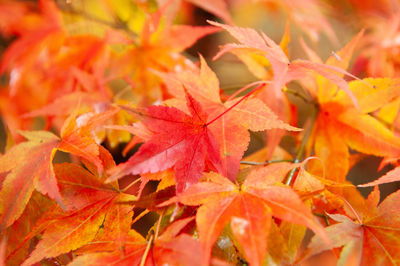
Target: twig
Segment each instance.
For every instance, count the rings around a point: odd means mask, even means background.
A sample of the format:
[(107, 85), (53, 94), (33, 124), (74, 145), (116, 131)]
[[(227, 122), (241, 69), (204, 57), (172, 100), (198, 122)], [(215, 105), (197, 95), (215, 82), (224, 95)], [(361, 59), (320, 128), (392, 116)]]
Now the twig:
[[(307, 143), (312, 131), (314, 124), (315, 121), (318, 115), (319, 109), (316, 106), (311, 117), (311, 121), (307, 130), (304, 135), (298, 151), (294, 161), (294, 163), (299, 163), (302, 159), (305, 149)], [(286, 180), (285, 184), (289, 186), (290, 186), (294, 177), (295, 171), (296, 173), (297, 168), (293, 168), (289, 173), (286, 179)]]

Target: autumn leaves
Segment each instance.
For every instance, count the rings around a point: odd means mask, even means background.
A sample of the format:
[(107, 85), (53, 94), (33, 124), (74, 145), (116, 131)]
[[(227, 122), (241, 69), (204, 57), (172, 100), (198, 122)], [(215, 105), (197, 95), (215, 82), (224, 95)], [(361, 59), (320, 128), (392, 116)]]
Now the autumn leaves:
[[(344, 265), (388, 265), (398, 263), (400, 242), (398, 209), (399, 191), (381, 200), (378, 185), (399, 180), (400, 139), (396, 134), (400, 104), (400, 82), (394, 77), (359, 78), (347, 72), (352, 56), (367, 32), (361, 31), (341, 50), (335, 53), (324, 63), (305, 42), (300, 42), (309, 60), (289, 59), (290, 28), (288, 23), (279, 45), (261, 31), (233, 25), (224, 1), (188, 1), (225, 19), (226, 24), (209, 21), (207, 26), (174, 25), (174, 12), (180, 9), (181, 1), (160, 3), (125, 1), (135, 16), (124, 21), (119, 19), (128, 8), (113, 1), (106, 1), (95, 21), (87, 21), (92, 15), (68, 14), (80, 5), (74, 4), (62, 11), (52, 0), (41, 0), (37, 9), (21, 4), (6, 4), (18, 9), (21, 21), (32, 20), (31, 28), (25, 29), (21, 23), (13, 24), (11, 18), (6, 32), (16, 32), (21, 35), (5, 52), (0, 69), (10, 76), (6, 95), (0, 94), (0, 109), (10, 132), (5, 152), (0, 158), (0, 263), (30, 265), (42, 262), (77, 265), (216, 265), (246, 263), (253, 265), (287, 265), (312, 263), (317, 254), (327, 261)], [(237, 41), (222, 46), (215, 60), (230, 52), (258, 79), (228, 95), (221, 89), (220, 81), (201, 54), (194, 63), (183, 51), (203, 36), (218, 32), (228, 33)], [(346, 178), (359, 153), (384, 157), (382, 165), (392, 164), (396, 167), (377, 180), (360, 186), (375, 186), (366, 200)], [(304, 100), (313, 112), (302, 129), (297, 125), (295, 107), (288, 97), (290, 93)], [(263, 136), (259, 151), (245, 157), (252, 135), (251, 131)], [(306, 14), (305, 1), (298, 1), (287, 12)], [(318, 32), (312, 25), (301, 25), (315, 39)], [(78, 23), (87, 23), (96, 34), (84, 32)], [(321, 19), (321, 27), (334, 40), (325, 19)], [(284, 149), (279, 145), (284, 137), (292, 141), (291, 146)], [(302, 90), (291, 90), (291, 81), (297, 81)], [(39, 131), (32, 130), (32, 124), (40, 120)], [(123, 157), (124, 161), (117, 164), (114, 159)], [(143, 220), (151, 221), (140, 227)]]

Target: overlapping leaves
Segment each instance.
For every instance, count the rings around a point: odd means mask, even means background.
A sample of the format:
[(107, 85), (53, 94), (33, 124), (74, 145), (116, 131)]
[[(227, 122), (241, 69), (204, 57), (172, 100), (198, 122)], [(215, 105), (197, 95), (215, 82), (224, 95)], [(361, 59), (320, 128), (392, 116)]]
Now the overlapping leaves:
[[(395, 265), (399, 263), (399, 244), (398, 190), (381, 202), (378, 187), (365, 200), (345, 178), (357, 158), (369, 154), (386, 158), (383, 163), (396, 162), (400, 156), (400, 140), (396, 133), (399, 115), (400, 84), (396, 74), (398, 19), (386, 19), (391, 28), (386, 40), (370, 42), (372, 27), (357, 34), (351, 42), (324, 62), (302, 41), (303, 48), (312, 60), (289, 60), (290, 27), (288, 23), (280, 46), (262, 32), (235, 26), (229, 12), (232, 1), (71, 1), (67, 4), (60, 1), (16, 2), (7, 0), (0, 3), (0, 29), (5, 36), (16, 36), (1, 59), (0, 72), (7, 76), (0, 95), (0, 109), (3, 120), (17, 144), (7, 143), (5, 154), (0, 157), (0, 264), (25, 265), (44, 263), (83, 265), (154, 265), (165, 264), (180, 265), (242, 263), (253, 265), (302, 263), (330, 249), (338, 256), (331, 261), (349, 265)], [(229, 51), (236, 55), (258, 79), (231, 95), (225, 95), (215, 74), (200, 55), (199, 67), (183, 52), (201, 37), (225, 29), (239, 42), (223, 46), (216, 59)], [(314, 1), (280, 2), (289, 15), (316, 41), (319, 28), (333, 39), (334, 35)], [(346, 71), (360, 41), (378, 51), (393, 55), (387, 62), (375, 57), (365, 63), (369, 73), (387, 73), (388, 77), (359, 79)], [(292, 80), (298, 80), (306, 95), (293, 91), (315, 110), (315, 116), (304, 124), (305, 134), (289, 134), (300, 129), (286, 123), (297, 116), (285, 94)], [(186, 3), (191, 3), (220, 17), (229, 25), (211, 22), (212, 26), (175, 25), (175, 16), (179, 14), (178, 21), (185, 21), (192, 12)], [(266, 131), (267, 140), (261, 138), (260, 143), (268, 143), (253, 155), (243, 159), (250, 142), (250, 131)], [(398, 166), (377, 180), (360, 186), (372, 186), (400, 180)], [(68, 152), (71, 162), (55, 163), (56, 151)], [(118, 148), (124, 149), (122, 155), (133, 153), (125, 162), (116, 165), (109, 150), (122, 162)], [(158, 220), (151, 228), (148, 221), (142, 236), (136, 229), (139, 221)], [(17, 130), (41, 127), (43, 117), (47, 131), (22, 131), (16, 136)], [(302, 160), (304, 150), (316, 160)], [(128, 141), (131, 132), (134, 136), (125, 147), (118, 146)], [(316, 234), (308, 241), (307, 229)], [(371, 58), (371, 51), (365, 50), (360, 53)], [(88, 10), (78, 8), (88, 2)], [(314, 12), (316, 17), (303, 17)]]

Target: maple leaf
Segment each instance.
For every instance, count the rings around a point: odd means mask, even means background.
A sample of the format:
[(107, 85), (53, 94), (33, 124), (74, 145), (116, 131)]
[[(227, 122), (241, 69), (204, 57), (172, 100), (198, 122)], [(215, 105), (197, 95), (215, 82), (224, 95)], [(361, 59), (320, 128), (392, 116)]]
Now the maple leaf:
[(162, 265), (166, 264), (177, 265), (200, 265), (202, 254), (201, 246), (198, 241), (186, 234), (179, 234), (185, 226), (193, 220), (193, 216), (185, 219), (179, 220), (168, 226), (166, 230), (158, 237), (153, 240), (153, 234), (150, 241), (153, 241), (151, 250), (150, 248), (147, 255), (145, 252), (146, 248), (149, 245), (145, 239), (134, 230), (130, 231), (125, 244), (123, 256), (121, 256), (121, 251), (89, 253), (77, 257), (72, 261), (71, 265), (102, 265), (106, 264), (129, 265), (139, 265), (145, 256), (144, 265)]
[(76, 108), (76, 106), (81, 105), (84, 103), (89, 105), (93, 105), (98, 102), (105, 101), (105, 99), (96, 94), (83, 92), (75, 92), (66, 94), (59, 97), (52, 102), (38, 109), (32, 111), (23, 115), (25, 117), (30, 117), (43, 116), (47, 117), (52, 116), (65, 116), (70, 114), (74, 112)]
[(59, 142), (59, 138), (50, 132), (38, 131), (40, 132), (20, 132), (29, 140), (11, 148), (7, 153), (0, 158), (0, 173), (9, 172), (6, 177), (3, 183), (0, 192), (0, 210), (1, 216), (0, 221), (0, 231), (12, 224), (21, 214), (29, 200), (34, 189), (38, 189), (41, 193), (50, 195), (49, 197), (55, 199), (59, 204), (63, 204), (56, 182), (54, 175), (54, 171), (51, 163), (55, 153), (55, 149)]
[(93, 129), (113, 115), (116, 112), (112, 110), (93, 117), (79, 127), (75, 122), (76, 114), (72, 114), (65, 124), (61, 134), (61, 138), (49, 132), (43, 131), (24, 131), (20, 133), (29, 140), (13, 147), (5, 154), (0, 159), (0, 173), (7, 173), (0, 191), (0, 231), (9, 226), (21, 215), (35, 188), (43, 194), (47, 194), (50, 198), (55, 199), (60, 206), (65, 206), (59, 191), (54, 173), (52, 160), (57, 150), (59, 150), (79, 156), (96, 165), (98, 171), (103, 172), (103, 164), (99, 157), (99, 145), (95, 142), (91, 133)]
[[(43, 0), (38, 2), (40, 13), (29, 13), (25, 15), (19, 26), (18, 38), (6, 50), (2, 58), (0, 67), (2, 72), (9, 71), (9, 81), (7, 85), (7, 90), (2, 93), (0, 107), (4, 120), (9, 126), (15, 138), (18, 129), (27, 129), (31, 128), (32, 119), (28, 119), (30, 115), (22, 115), (30, 112), (43, 115), (51, 122), (52, 115), (44, 111), (52, 111), (58, 114), (69, 115), (70, 113), (61, 113), (72, 106), (67, 103), (61, 104), (59, 109), (55, 111), (53, 107), (63, 101), (76, 102), (80, 100), (84, 103), (92, 104), (95, 99), (102, 102), (111, 100), (112, 92), (108, 85), (109, 81), (116, 78), (112, 70), (110, 57), (114, 52), (109, 46), (123, 43), (128, 46), (126, 39), (118, 38), (116, 31), (103, 26), (101, 30), (105, 31), (104, 37), (85, 34), (69, 34), (65, 28), (60, 11), (54, 1), (48, 0)], [(69, 26), (66, 20), (65, 26)], [(81, 99), (75, 96), (83, 96)], [(85, 95), (86, 91), (89, 95)]]
[(196, 214), (196, 220), (200, 241), (204, 250), (203, 265), (208, 264), (212, 247), (225, 226), (230, 223), (233, 234), (243, 248), (246, 259), (253, 265), (262, 265), (267, 249), (267, 238), (271, 222), (271, 216), (290, 222), (306, 226), (321, 236), (327, 238), (322, 227), (315, 222), (312, 214), (306, 206), (292, 189), (280, 183), (289, 171), (297, 165), (284, 162), (256, 169), (249, 174), (243, 184), (239, 186), (234, 184), (228, 179), (216, 173), (206, 173), (205, 177), (208, 181), (195, 184), (179, 195), (158, 206), (165, 206), (173, 202), (178, 201), (186, 205), (201, 205)]
[(387, 183), (399, 181), (400, 179), (400, 167), (396, 167), (396, 168), (388, 172), (387, 173), (376, 180), (362, 185), (358, 185), (358, 187), (367, 187), (374, 186)]
[(76, 155), (95, 164), (99, 173), (102, 173), (103, 169), (103, 165), (99, 156), (100, 154), (99, 149), (100, 145), (97, 143), (99, 142), (96, 138), (95, 131), (98, 127), (103, 125), (119, 111), (114, 108), (109, 108), (102, 112), (94, 113), (87, 113), (77, 117), (77, 110), (68, 117), (63, 126), (60, 133), (61, 137), (61, 141), (58, 146), (59, 150)]
[(211, 21), (207, 21), (211, 24), (222, 28), (226, 30), (241, 43), (239, 44), (228, 44), (222, 47), (221, 51), (214, 57), (215, 59), (221, 56), (225, 53), (233, 49), (248, 49), (250, 52), (257, 53), (265, 57), (271, 65), (274, 74), (271, 85), (273, 90), (275, 91), (275, 95), (279, 95), (279, 91), (283, 88), (285, 84), (297, 79), (303, 79), (305, 76), (316, 73), (324, 77), (329, 80), (347, 93), (355, 106), (359, 106), (353, 94), (349, 89), (347, 83), (340, 75), (345, 74), (354, 77), (354, 76), (338, 67), (328, 65), (299, 59), (290, 61), (282, 48), (266, 35), (262, 31), (260, 35), (255, 29), (248, 28), (244, 28), (226, 25)]
[[(133, 196), (119, 192), (117, 184), (104, 185), (100, 178), (92, 174), (80, 166), (68, 163), (54, 165), (56, 177), (58, 181), (61, 193), (70, 211), (65, 212), (55, 207), (43, 215), (29, 237), (36, 234), (43, 232), (41, 239), (26, 261), (22, 265), (30, 265), (40, 261), (44, 258), (51, 258), (81, 247), (87, 244), (94, 239), (98, 241), (112, 241), (113, 245), (117, 245), (121, 246), (125, 236), (129, 232), (132, 219), (132, 206), (117, 204), (121, 201), (131, 201), (137, 198)], [(103, 243), (102, 248), (110, 248), (107, 243)]]
[(140, 147), (139, 151), (132, 156), (126, 163), (119, 164), (115, 169), (111, 171), (111, 177), (107, 179), (108, 182), (116, 180), (121, 177), (128, 174), (152, 173), (162, 171), (174, 166), (177, 186), (177, 191), (181, 192), (200, 178), (204, 169), (206, 161), (210, 162), (217, 170), (220, 166), (220, 160), (218, 147), (214, 137), (207, 126), (207, 115), (202, 109), (201, 105), (187, 93), (187, 106), (190, 112), (190, 116), (177, 108), (161, 106), (151, 106), (146, 109), (143, 114), (145, 118), (143, 122), (145, 125), (153, 134), (150, 140)]
[[(357, 99), (359, 105), (358, 109), (353, 106), (348, 96), (341, 91), (336, 94), (336, 87), (326, 81), (320, 80), (319, 87), (317, 91), (317, 97), (319, 104), (319, 112), (317, 116), (312, 138), (314, 145), (314, 149), (315, 155), (322, 159), (324, 163), (327, 177), (338, 182), (343, 182), (349, 169), (349, 147), (363, 153), (379, 156), (398, 157), (400, 153), (400, 139), (396, 136), (377, 119), (373, 117), (370, 113), (377, 110), (400, 95), (400, 84), (398, 79), (375, 79), (369, 78), (361, 81), (352, 81), (348, 84), (350, 89)], [(349, 45), (342, 50), (343, 53), (348, 53)]]
[[(108, 89), (105, 85), (104, 77), (97, 72), (105, 71), (98, 66), (99, 58), (96, 62), (97, 57), (106, 56), (108, 50), (103, 48), (94, 50), (93, 47), (105, 46), (101, 39), (88, 36), (84, 37), (78, 36), (68, 38), (63, 45), (59, 45), (58, 50), (54, 51), (54, 56), (50, 55), (49, 58), (38, 57), (39, 52), (34, 52), (35, 66), (27, 65), (20, 65), (12, 67), (10, 71), (12, 77), (6, 94), (2, 95), (1, 111), (5, 121), (9, 126), (15, 137), (17, 129), (22, 129), (31, 128), (28, 122), (32, 121), (31, 116), (42, 115), (50, 122), (54, 115), (58, 116), (63, 115), (65, 117), (69, 115), (74, 107), (80, 103), (85, 106), (86, 104), (93, 106), (95, 101), (100, 101), (105, 102), (109, 101), (111, 95)], [(84, 79), (76, 74), (82, 72), (91, 77), (93, 82), (88, 84)], [(89, 68), (95, 63), (93, 73), (88, 74), (89, 71), (79, 70), (75, 65), (84, 68)], [(27, 64), (27, 59), (20, 64)], [(58, 128), (61, 124), (54, 123)], [(51, 36), (54, 38), (60, 38), (56, 36)], [(41, 90), (36, 89), (41, 86)], [(46, 44), (51, 41), (45, 41)], [(86, 92), (79, 92), (81, 90)]]
[[(291, 106), (287, 96), (283, 90), (277, 91), (271, 90), (269, 86), (265, 86), (264, 88), (256, 93), (257, 98), (261, 99), (282, 121), (295, 121), (295, 113), (292, 106)], [(269, 61), (263, 56), (256, 52), (252, 53), (247, 50), (239, 49), (234, 49), (229, 51), (236, 55), (247, 67), (251, 73), (259, 79), (264, 80), (270, 80), (273, 76), (273, 72)], [(275, 129), (266, 132), (267, 138), (267, 143), (266, 141), (268, 152), (263, 160), (270, 159), (272, 155), (285, 133), (285, 130)], [(290, 41), (290, 25), (288, 21), (286, 23), (285, 32), (281, 39), (280, 46), (288, 57), (288, 45)]]
[(51, 201), (46, 197), (36, 191), (34, 191), (22, 215), (9, 227), (3, 231), (3, 235), (7, 235), (7, 250), (5, 258), (7, 265), (19, 265), (25, 260), (29, 253), (31, 249), (29, 248), (35, 243), (33, 239), (25, 239), (26, 236), (29, 235), (35, 226), (39, 218), (46, 212), (55, 205), (53, 201)]
[[(362, 27), (368, 29), (368, 34), (362, 39), (363, 47), (356, 59), (355, 64), (355, 71), (363, 73), (370, 77), (382, 77), (398, 78), (398, 67), (394, 59), (397, 58), (396, 50), (398, 47), (398, 43), (396, 39), (399, 33), (398, 24), (399, 26), (398, 11), (389, 3), (387, 3), (379, 6), (379, 13), (386, 14), (382, 17), (373, 11), (375, 3), (373, 2), (365, 6), (361, 3), (357, 4), (357, 10), (354, 10), (361, 19), (356, 22), (362, 24)], [(370, 13), (369, 19), (363, 19), (365, 14)]]
[[(23, 117), (29, 117), (44, 116), (51, 120), (51, 125), (57, 127), (59, 119), (65, 122), (65, 117), (68, 117), (72, 113), (77, 112), (77, 109), (87, 111), (79, 117), (79, 121), (86, 120), (92, 116), (98, 115), (100, 113), (106, 111), (110, 104), (107, 99), (100, 97), (97, 93), (74, 92), (62, 96), (58, 98), (53, 102), (41, 108), (23, 115)], [(124, 131), (107, 130), (106, 128), (97, 128), (95, 134), (97, 142), (103, 142), (106, 137), (109, 145), (113, 148), (121, 142), (129, 141), (130, 137), (129, 133)], [(115, 116), (111, 117), (109, 123), (127, 124), (132, 117), (125, 112), (118, 112)], [(88, 113), (87, 108), (90, 108), (92, 111)], [(116, 99), (115, 103), (119, 103), (120, 101)]]
[[(345, 265), (396, 265), (399, 259), (400, 244), (399, 241), (399, 217), (397, 207), (400, 195), (399, 191), (388, 196), (383, 202), (378, 205), (380, 198), (379, 187), (375, 187), (366, 200), (361, 208), (349, 206), (353, 213), (353, 217), (349, 217), (341, 214), (330, 214), (329, 217), (338, 223), (327, 227), (326, 231), (330, 238), (332, 243), (332, 248), (343, 247), (339, 261)], [(314, 255), (331, 248), (322, 242), (319, 236), (315, 236), (310, 243), (308, 256)]]
[[(256, 97), (263, 101), (282, 121), (291, 121), (296, 122), (296, 114), (293, 108), (289, 101), (284, 89), (278, 91), (274, 90), (273, 91), (267, 83), (265, 87), (255, 93)], [(273, 72), (269, 61), (262, 55), (257, 52), (251, 52), (246, 49), (233, 49), (229, 51), (237, 56), (247, 67), (252, 74), (259, 79), (264, 80), (270, 80), (273, 76)], [(270, 159), (280, 142), (286, 131), (279, 129), (273, 129), (266, 132), (267, 138), (266, 142), (268, 151), (264, 159)], [(290, 23), (287, 21), (284, 34), (281, 39), (280, 46), (288, 57), (288, 45), (290, 41)]]
[[(21, 24), (19, 31), (25, 31), (25, 35), (12, 44), (3, 55), (0, 66), (0, 73), (4, 73), (5, 69), (11, 66), (11, 63), (16, 60), (22, 60), (23, 55), (38, 48), (37, 45), (53, 34), (61, 30), (61, 18), (57, 8), (54, 2), (49, 0), (40, 0), (39, 3), (39, 7), (44, 17), (38, 17), (39, 23), (35, 23), (36, 28), (30, 29), (26, 27), (26, 25)], [(32, 15), (28, 13), (27, 16)], [(4, 6), (4, 8), (8, 6)]]
[[(250, 136), (248, 130), (259, 131), (279, 128), (284, 130), (297, 131), (298, 129), (287, 124), (280, 120), (263, 102), (256, 98), (249, 98), (250, 94), (242, 98), (229, 98), (226, 102), (222, 103), (219, 93), (220, 89), (218, 79), (213, 71), (211, 70), (202, 56), (200, 56), (201, 65), (200, 70), (190, 71), (190, 70), (172, 74), (158, 73), (164, 80), (169, 91), (177, 99), (167, 100), (164, 103), (183, 109), (182, 98), (184, 90), (186, 90), (201, 103), (210, 115), (208, 116), (217, 118), (209, 122), (209, 128), (214, 135), (220, 148), (220, 155), (222, 159), (222, 174), (233, 180), (235, 179), (239, 168), (239, 164), (247, 147), (250, 140)], [(261, 84), (254, 91), (260, 89), (265, 85)], [(223, 112), (224, 116), (220, 116)]]
[[(149, 15), (144, 24), (139, 36), (139, 41), (135, 47), (130, 46), (127, 51), (112, 64), (117, 76), (128, 76), (132, 78), (132, 83), (135, 84), (133, 90), (135, 94), (142, 97), (145, 105), (164, 98), (161, 80), (153, 72), (153, 70), (170, 72), (182, 69), (182, 70), (194, 67), (193, 63), (181, 54), (181, 52), (193, 45), (199, 39), (207, 35), (219, 31), (217, 27), (206, 26), (172, 25), (172, 19), (168, 19), (167, 7), (171, 2), (167, 2), (155, 12)], [(162, 23), (165, 17), (165, 23)]]
[(323, 11), (324, 11), (322, 3), (314, 0), (304, 0), (296, 1), (286, 0), (280, 1), (272, 0), (267, 0), (263, 2), (271, 3), (271, 2), (281, 7), (284, 11), (288, 13), (288, 17), (295, 22), (297, 26), (309, 36), (311, 40), (315, 42), (319, 41), (319, 34), (322, 33), (326, 35), (330, 40), (336, 44), (338, 43), (337, 37), (332, 27), (329, 22), (324, 16)]
[[(316, 119), (308, 148), (309, 152), (313, 148), (315, 155), (322, 160), (324, 170), (322, 170), (319, 163), (310, 162), (311, 172), (321, 175), (325, 170), (326, 177), (339, 183), (343, 183), (350, 168), (350, 158), (349, 147), (365, 154), (394, 157), (398, 156), (400, 140), (385, 125), (375, 118), (372, 113), (384, 107), (398, 97), (400, 92), (400, 84), (398, 79), (378, 78), (369, 78), (349, 82), (349, 89), (357, 101), (357, 108), (353, 105), (354, 100), (342, 91), (338, 91), (337, 86), (322, 76), (317, 76), (314, 80), (314, 86), (310, 83), (304, 87), (311, 93), (318, 105)], [(348, 68), (354, 51), (363, 35), (364, 31), (360, 31), (347, 45), (327, 59), (326, 64), (344, 69)], [(304, 48), (311, 58), (320, 61), (307, 46), (303, 43)]]
[[(3, 54), (0, 63), (0, 73), (4, 74), (6, 70), (10, 70), (10, 75), (7, 89), (2, 92), (1, 99), (2, 103), (0, 106), (3, 120), (7, 123), (11, 131), (16, 138), (18, 129), (26, 129), (30, 128), (30, 124), (19, 117), (22, 113), (29, 111), (41, 105), (44, 97), (48, 92), (48, 86), (41, 87), (39, 95), (36, 85), (44, 82), (36, 79), (36, 75), (38, 66), (33, 63), (40, 53), (40, 50), (47, 41), (54, 40), (56, 35), (58, 39), (61, 30), (60, 25), (61, 18), (53, 1), (43, 0), (37, 4), (41, 13), (33, 12), (34, 3), (13, 3), (10, 7), (9, 3), (0, 6), (1, 12), (16, 11), (8, 14), (16, 17), (23, 16), (17, 21), (5, 19), (3, 23), (12, 23), (8, 26), (20, 37), (10, 44)], [(23, 5), (25, 10), (24, 14), (18, 14), (18, 7)], [(30, 86), (25, 86), (31, 82)], [(32, 95), (36, 95), (33, 100)]]

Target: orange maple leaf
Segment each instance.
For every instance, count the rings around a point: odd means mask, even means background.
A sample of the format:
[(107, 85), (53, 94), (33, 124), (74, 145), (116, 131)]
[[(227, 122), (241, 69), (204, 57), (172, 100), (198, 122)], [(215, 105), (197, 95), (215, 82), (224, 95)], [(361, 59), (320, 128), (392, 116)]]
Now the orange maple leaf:
[[(375, 79), (369, 78), (362, 80), (358, 80), (349, 82), (349, 88), (352, 94), (357, 99), (358, 105), (358, 109), (354, 106), (349, 96), (342, 91), (338, 91), (336, 86), (329, 81), (321, 77), (317, 77), (316, 81), (319, 87), (315, 88), (309, 87), (311, 92), (318, 104), (318, 113), (311, 138), (315, 155), (322, 159), (324, 163), (327, 178), (340, 182), (344, 182), (347, 173), (349, 169), (349, 147), (360, 152), (380, 156), (398, 157), (400, 153), (400, 139), (397, 137), (386, 127), (371, 114), (400, 95), (400, 83), (398, 79)], [(362, 31), (336, 55), (342, 59), (338, 60), (334, 55), (327, 60), (327, 64), (343, 68), (347, 68), (354, 50), (358, 41), (362, 35)]]
[[(109, 241), (100, 245), (106, 249), (120, 248), (125, 240), (125, 236), (129, 232), (132, 220), (132, 206), (117, 204), (121, 201), (132, 201), (137, 197), (119, 192), (117, 184), (105, 185), (99, 177), (92, 174), (80, 166), (68, 163), (54, 165), (55, 171), (55, 175), (59, 183), (60, 191), (65, 203), (71, 211), (65, 212), (58, 207), (51, 209), (40, 218), (32, 232), (25, 238), (29, 239), (37, 234), (42, 233), (41, 239), (37, 245), (23, 265), (30, 265), (40, 261), (44, 258), (51, 258), (81, 247), (92, 241)], [(103, 230), (99, 231), (102, 226)]]
[(289, 82), (297, 79), (303, 79), (305, 76), (316, 73), (324, 77), (329, 80), (347, 93), (355, 106), (358, 106), (357, 101), (352, 92), (349, 90), (347, 82), (340, 76), (344, 74), (354, 77), (352, 75), (341, 68), (325, 64), (298, 59), (296, 60), (290, 61), (282, 48), (266, 35), (263, 32), (259, 33), (255, 30), (250, 28), (244, 28), (226, 25), (215, 22), (209, 21), (210, 24), (221, 27), (226, 30), (235, 38), (239, 41), (239, 44), (228, 44), (224, 45), (219, 53), (214, 57), (216, 58), (233, 49), (245, 49), (263, 56), (270, 62), (272, 69), (274, 73), (271, 86), (277, 95), (279, 95), (279, 91)]
[(154, 235), (151, 235), (149, 241), (152, 246), (146, 254), (146, 247), (150, 247), (148, 242), (134, 230), (130, 231), (126, 241), (124, 251), (117, 250), (112, 252), (100, 252), (92, 253), (97, 250), (91, 250), (91, 253), (87, 253), (77, 257), (72, 261), (71, 265), (102, 265), (106, 264), (123, 265), (138, 265), (142, 262), (146, 265), (162, 265), (166, 264), (177, 265), (200, 265), (202, 254), (201, 246), (198, 241), (186, 234), (179, 234), (183, 228), (193, 221), (193, 217), (179, 220), (168, 226), (166, 230), (158, 237), (154, 239)]
[(57, 150), (59, 150), (73, 154), (85, 159), (94, 164), (99, 172), (103, 172), (103, 164), (99, 157), (99, 146), (95, 141), (92, 135), (92, 130), (97, 126), (102, 123), (114, 114), (116, 110), (112, 110), (108, 112), (102, 113), (89, 119), (85, 124), (78, 126), (75, 121), (76, 115), (74, 114), (67, 120), (62, 131), (60, 138), (50, 132), (42, 131), (24, 131), (20, 134), (29, 140), (13, 147), (5, 154), (0, 159), (0, 173), (7, 173), (0, 192), (0, 230), (10, 226), (22, 213), (32, 194), (35, 189), (55, 200), (62, 206), (65, 206), (59, 191), (54, 173), (52, 160)]
[(325, 228), (332, 242), (332, 246), (330, 247), (323, 243), (319, 236), (315, 236), (309, 245), (308, 256), (312, 256), (328, 249), (333, 248), (343, 247), (339, 261), (347, 265), (396, 265), (399, 258), (400, 250), (399, 217), (397, 208), (400, 195), (399, 191), (388, 196), (383, 202), (378, 205), (380, 198), (380, 194), (377, 186), (363, 203), (360, 207), (352, 207), (347, 201), (348, 207), (352, 210), (351, 217), (340, 214), (330, 214), (329, 217), (338, 223)]
[(281, 183), (288, 171), (298, 165), (288, 163), (280, 163), (256, 169), (248, 175), (242, 185), (236, 185), (226, 178), (216, 173), (206, 173), (204, 177), (208, 181), (195, 184), (179, 195), (158, 206), (165, 206), (173, 202), (178, 201), (186, 205), (201, 205), (197, 212), (196, 220), (200, 241), (204, 250), (203, 265), (208, 265), (212, 247), (225, 226), (230, 222), (233, 234), (244, 248), (245, 257), (253, 265), (261, 265), (267, 250), (267, 240), (272, 216), (290, 222), (306, 226), (325, 239), (328, 239), (322, 227), (316, 221), (308, 208), (294, 191)]

